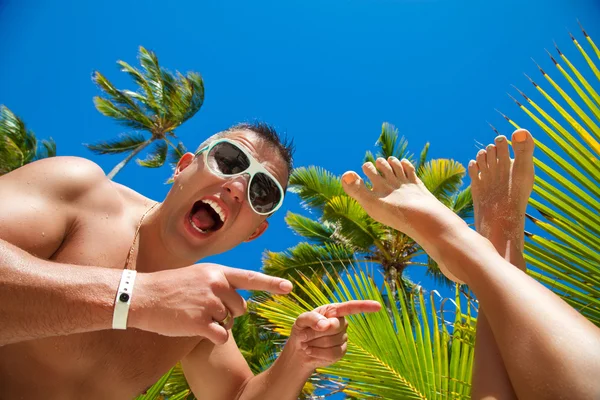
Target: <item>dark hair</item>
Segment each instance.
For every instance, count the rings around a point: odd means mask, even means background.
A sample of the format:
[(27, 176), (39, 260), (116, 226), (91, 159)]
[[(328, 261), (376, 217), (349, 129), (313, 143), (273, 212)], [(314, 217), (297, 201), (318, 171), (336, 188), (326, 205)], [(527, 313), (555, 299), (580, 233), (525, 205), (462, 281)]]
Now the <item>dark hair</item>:
[(293, 158), (294, 148), (293, 141), (281, 136), (275, 129), (275, 128), (264, 122), (253, 122), (251, 123), (239, 123), (227, 129), (212, 136), (201, 144), (197, 149), (201, 149), (213, 141), (224, 137), (231, 133), (239, 131), (250, 131), (256, 134), (258, 137), (274, 147), (285, 162), (288, 169), (288, 174), (290, 174), (293, 167)]

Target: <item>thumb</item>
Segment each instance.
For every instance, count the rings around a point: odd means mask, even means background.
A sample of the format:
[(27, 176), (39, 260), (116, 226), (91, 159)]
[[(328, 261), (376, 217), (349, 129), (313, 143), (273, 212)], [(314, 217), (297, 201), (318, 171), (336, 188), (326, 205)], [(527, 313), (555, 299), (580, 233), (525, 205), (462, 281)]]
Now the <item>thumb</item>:
[(365, 185), (363, 180), (353, 171), (348, 171), (342, 175), (342, 184), (345, 191), (348, 195), (356, 200), (361, 203), (371, 195), (371, 193)]

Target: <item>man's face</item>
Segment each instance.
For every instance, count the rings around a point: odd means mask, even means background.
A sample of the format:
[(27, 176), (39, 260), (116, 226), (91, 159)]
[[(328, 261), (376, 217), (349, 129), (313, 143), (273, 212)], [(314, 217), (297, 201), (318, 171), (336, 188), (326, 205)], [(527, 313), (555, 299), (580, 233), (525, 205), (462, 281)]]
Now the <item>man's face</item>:
[[(163, 240), (171, 251), (184, 259), (196, 260), (226, 251), (245, 241), (252, 240), (259, 236), (268, 226), (265, 215), (256, 214), (248, 202), (248, 191), (249, 176), (245, 174), (228, 178), (224, 178), (214, 175), (205, 164), (204, 152), (195, 157), (189, 152), (181, 160), (176, 171), (174, 184), (161, 207), (161, 224), (163, 228)], [(241, 146), (278, 180), (282, 188), (287, 186), (288, 172), (286, 163), (272, 145), (266, 143), (251, 131), (235, 131), (225, 137)]]

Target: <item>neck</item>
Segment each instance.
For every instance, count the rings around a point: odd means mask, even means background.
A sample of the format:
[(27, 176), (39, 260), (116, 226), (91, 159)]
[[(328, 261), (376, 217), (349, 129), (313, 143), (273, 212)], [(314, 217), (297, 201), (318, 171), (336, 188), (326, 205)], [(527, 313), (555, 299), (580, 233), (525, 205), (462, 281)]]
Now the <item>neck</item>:
[(161, 232), (160, 213), (161, 203), (147, 214), (142, 223), (140, 228), (138, 240), (139, 246), (137, 252), (137, 257), (136, 262), (138, 271), (143, 272), (154, 272), (162, 270), (173, 269), (179, 268), (191, 265), (197, 262), (197, 260), (179, 256), (163, 243)]

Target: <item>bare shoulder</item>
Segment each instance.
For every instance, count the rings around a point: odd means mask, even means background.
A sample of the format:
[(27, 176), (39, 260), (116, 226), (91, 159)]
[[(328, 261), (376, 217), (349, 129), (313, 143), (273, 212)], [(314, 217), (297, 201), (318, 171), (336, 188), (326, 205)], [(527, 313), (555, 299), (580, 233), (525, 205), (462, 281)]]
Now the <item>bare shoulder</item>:
[(31, 190), (52, 188), (51, 194), (75, 194), (84, 192), (88, 189), (96, 186), (108, 180), (100, 167), (91, 161), (83, 158), (75, 157), (51, 157), (53, 158), (42, 159), (26, 165), (0, 177), (0, 184), (7, 186), (13, 185), (22, 187), (29, 186)]
[[(0, 238), (40, 257), (48, 257), (58, 248), (75, 224), (87, 216), (101, 212), (106, 213), (120, 213), (123, 209), (123, 199), (99, 166), (86, 159), (74, 157), (56, 157), (33, 162), (0, 177)], [(43, 227), (43, 235), (36, 234)]]

